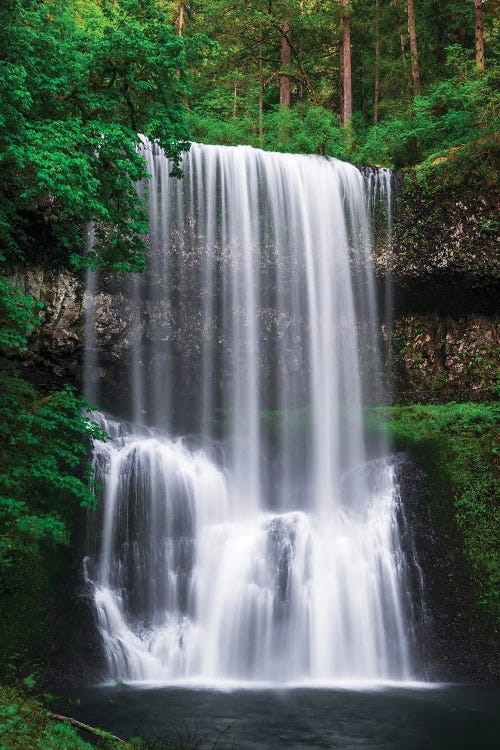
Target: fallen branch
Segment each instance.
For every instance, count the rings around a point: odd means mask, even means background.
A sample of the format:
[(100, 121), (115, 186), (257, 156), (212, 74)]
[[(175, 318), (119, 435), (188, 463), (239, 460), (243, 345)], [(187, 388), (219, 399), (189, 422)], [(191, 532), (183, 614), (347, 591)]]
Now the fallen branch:
[(92, 726), (81, 722), (71, 717), (50, 712), (49, 713), (50, 717), (55, 720), (66, 721), (75, 727), (99, 737), (103, 739), (112, 740), (119, 743), (126, 744), (126, 741), (106, 731), (93, 727)]

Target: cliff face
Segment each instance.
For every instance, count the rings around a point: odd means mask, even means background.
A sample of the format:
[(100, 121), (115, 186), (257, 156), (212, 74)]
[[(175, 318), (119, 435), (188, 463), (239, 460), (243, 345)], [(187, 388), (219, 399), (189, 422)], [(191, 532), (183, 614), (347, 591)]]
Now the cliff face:
[[(493, 181), (486, 179), (483, 164), (465, 178), (455, 164), (438, 164), (439, 170), (424, 179), (417, 169), (394, 177), (393, 228), (389, 244), (383, 214), (376, 235), (376, 265), (382, 296), (389, 275), (392, 287), (393, 324), (389, 342), (385, 326), (382, 331), (386, 341), (386, 372), (391, 375), (394, 401), (398, 403), (490, 400), (498, 386), (500, 350), (500, 323), (498, 301), (500, 297), (500, 225), (496, 219), (497, 196)], [(43, 388), (56, 388), (67, 382), (80, 386), (83, 347), (85, 306), (91, 303), (81, 278), (67, 270), (45, 270), (31, 267), (13, 273), (14, 281), (44, 304), (40, 325), (34, 333), (24, 364), (28, 378)], [(156, 318), (167, 315), (175, 346), (190, 347), (190, 341), (185, 329), (177, 331), (169, 310), (148, 311), (147, 321), (141, 321), (132, 301), (125, 299), (112, 283), (102, 286), (94, 301), (96, 337), (100, 363), (112, 387), (111, 369), (129, 358), (134, 340), (145, 331), (146, 336), (155, 336), (152, 326), (162, 324)]]
[(486, 157), (485, 162), (477, 165), (466, 164), (466, 173), (463, 166), (449, 162), (445, 171), (440, 164), (431, 171), (422, 172), (422, 168), (417, 168), (404, 175), (400, 173), (394, 176), (393, 227), (391, 240), (388, 247), (385, 233), (378, 232), (377, 263), (379, 275), (384, 276), (388, 269), (393, 279), (396, 310), (400, 313), (414, 312), (423, 313), (434, 312), (459, 318), (470, 313), (498, 313), (498, 294), (500, 290), (500, 224), (498, 220), (498, 192), (496, 186), (496, 174)]
[(491, 399), (498, 382), (498, 364), (500, 360), (500, 319), (498, 315), (472, 314), (456, 318), (449, 315), (413, 313), (400, 316), (395, 320), (391, 344), (391, 357), (393, 368), (393, 383), (395, 399), (402, 403), (433, 403), (451, 401), (479, 401)]
[(79, 386), (83, 345), (84, 323), (84, 288), (79, 277), (70, 271), (63, 269), (49, 270), (37, 267), (31, 267), (17, 270), (12, 274), (12, 281), (25, 292), (31, 294), (34, 299), (44, 304), (40, 314), (40, 325), (36, 327), (31, 337), (30, 344), (22, 365), (29, 379), (43, 390), (57, 389), (67, 383)]
[(386, 232), (379, 232), (377, 238), (377, 271), (381, 282), (390, 274), (393, 289), (394, 321), (387, 363), (392, 370), (395, 402), (481, 401), (493, 398), (499, 379), (500, 339), (499, 299), (500, 295), (500, 225), (497, 219), (498, 197), (487, 159), (481, 164), (465, 178), (457, 164), (439, 165), (435, 172), (422, 176), (417, 169), (395, 178), (396, 190), (393, 232), (388, 244)]
[[(395, 316), (387, 355), (386, 370), (391, 373), (393, 398), (396, 403), (434, 403), (448, 401), (481, 401), (493, 398), (498, 387), (500, 352), (500, 316), (496, 314), (474, 313), (458, 316), (434, 312), (413, 312)], [(41, 269), (29, 269), (15, 274), (14, 281), (44, 304), (40, 325), (33, 334), (29, 349), (22, 363), (27, 377), (43, 390), (58, 388), (67, 383), (80, 387), (84, 342), (84, 310), (89, 300), (79, 279), (67, 271), (45, 271)], [(95, 299), (96, 340), (100, 355), (99, 359), (101, 367), (128, 359), (140, 325), (137, 312), (132, 305), (110, 293), (100, 292)]]
[[(494, 313), (474, 312), (461, 315), (433, 311), (395, 313), (386, 368), (392, 372), (394, 401), (404, 403), (433, 403), (451, 400), (464, 401), (490, 400), (498, 383), (498, 363), (500, 359), (500, 316)], [(89, 300), (80, 278), (66, 270), (55, 271), (32, 268), (14, 273), (13, 281), (43, 303), (40, 326), (34, 332), (23, 366), (30, 380), (43, 389), (57, 388), (68, 382), (80, 386), (84, 339), (84, 311)], [(132, 304), (114, 294), (101, 291), (95, 299), (97, 345), (101, 354), (101, 364), (116, 362), (129, 354), (139, 323)]]

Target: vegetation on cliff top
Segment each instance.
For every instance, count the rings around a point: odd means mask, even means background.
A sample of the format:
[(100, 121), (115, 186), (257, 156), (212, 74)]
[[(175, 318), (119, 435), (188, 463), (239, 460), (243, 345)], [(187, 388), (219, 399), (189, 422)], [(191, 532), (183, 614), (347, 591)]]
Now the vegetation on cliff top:
[[(247, 143), (273, 150), (327, 154), (357, 162), (401, 166), (416, 164), (444, 150), (474, 141), (477, 137), (498, 128), (498, 96), (496, 92), (498, 36), (494, 4), (484, 4), (479, 27), (473, 4), (460, 0), (408, 2), (404, 0), (326, 0), (285, 0), (244, 2), (240, 0), (201, 0), (193, 4), (170, 2), (179, 33), (186, 38), (197, 32), (205, 33), (219, 44), (202, 65), (189, 68), (192, 82), (188, 120), (195, 141), (229, 144)], [(477, 54), (477, 43), (482, 43), (483, 56)]]

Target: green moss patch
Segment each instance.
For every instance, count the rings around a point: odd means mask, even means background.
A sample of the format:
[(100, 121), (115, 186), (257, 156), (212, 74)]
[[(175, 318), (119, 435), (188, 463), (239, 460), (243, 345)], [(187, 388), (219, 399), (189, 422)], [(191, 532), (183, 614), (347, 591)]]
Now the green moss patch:
[(500, 524), (499, 488), (500, 484), (500, 404), (496, 402), (483, 404), (474, 403), (377, 407), (366, 411), (367, 430), (372, 434), (386, 433), (397, 450), (408, 450), (421, 459), (431, 482), (431, 499), (427, 512), (434, 516), (451, 513), (458, 545), (462, 546), (465, 559), (471, 572), (471, 581), (478, 591), (478, 603), (496, 617), (500, 612), (499, 584), (500, 580), (500, 552), (498, 543)]

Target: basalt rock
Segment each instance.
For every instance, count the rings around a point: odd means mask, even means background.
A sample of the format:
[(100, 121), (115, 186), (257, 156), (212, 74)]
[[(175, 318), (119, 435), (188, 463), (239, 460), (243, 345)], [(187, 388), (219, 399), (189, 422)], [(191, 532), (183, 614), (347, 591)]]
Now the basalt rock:
[(456, 180), (445, 179), (436, 172), (423, 179), (417, 170), (411, 170), (403, 177), (401, 173), (394, 180), (395, 192), (393, 229), (389, 243), (385, 231), (377, 231), (377, 257), (376, 262), (379, 278), (386, 278), (388, 271), (392, 277), (397, 315), (411, 312), (428, 313), (439, 313), (456, 317), (474, 313), (492, 314), (498, 311), (498, 299), (500, 291), (500, 255), (498, 251), (500, 236), (498, 220), (498, 195), (495, 183), (472, 173), (468, 181), (458, 174)]
[[(12, 275), (12, 280), (44, 305), (40, 315), (40, 325), (34, 330), (22, 366), (27, 377), (42, 390), (57, 389), (66, 383), (81, 387), (85, 328), (85, 309), (93, 308), (96, 338), (96, 363), (100, 376), (112, 391), (114, 384), (114, 376), (133, 354), (134, 343), (143, 336), (147, 341), (164, 336), (166, 324), (175, 343), (183, 348), (184, 359), (192, 364), (192, 376), (196, 378), (200, 319), (193, 314), (190, 321), (177, 325), (172, 310), (162, 308), (159, 301), (141, 317), (137, 303), (115, 290), (111, 280), (94, 295), (84, 291), (83, 281), (75, 274), (65, 269), (49, 270), (31, 268), (18, 271)], [(386, 369), (392, 375), (394, 400), (404, 403), (418, 402), (429, 403), (451, 400), (486, 400), (492, 398), (498, 379), (498, 361), (500, 357), (500, 317), (496, 314), (472, 314), (457, 316), (435, 312), (421, 313), (413, 312), (395, 316)], [(272, 310), (265, 308), (267, 325), (261, 325), (262, 346), (267, 347), (280, 327), (270, 325), (267, 319), (274, 320)], [(262, 377), (273, 381), (269, 373), (262, 372)]]
[(66, 383), (78, 385), (80, 376), (80, 369), (83, 346), (82, 285), (78, 277), (68, 270), (58, 269), (27, 268), (16, 271), (12, 276), (12, 281), (24, 291), (43, 304), (40, 314), (40, 323), (35, 329), (31, 337), (28, 350), (22, 364), (30, 380), (43, 390), (59, 388)]
[(455, 319), (450, 316), (413, 314), (395, 319), (391, 343), (391, 353), (394, 394), (397, 400), (404, 403), (418, 402), (430, 403), (454, 400), (463, 401), (467, 400), (480, 401), (492, 398), (498, 379), (498, 363), (500, 359), (500, 317), (474, 314)]

